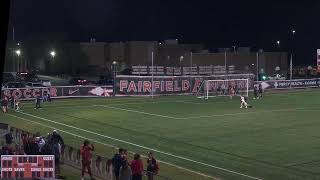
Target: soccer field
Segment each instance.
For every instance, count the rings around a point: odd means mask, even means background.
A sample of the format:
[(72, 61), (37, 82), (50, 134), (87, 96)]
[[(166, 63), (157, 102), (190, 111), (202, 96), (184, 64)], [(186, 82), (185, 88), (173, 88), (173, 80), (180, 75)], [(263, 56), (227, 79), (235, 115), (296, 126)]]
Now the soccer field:
[[(197, 98), (193, 96), (167, 96), (151, 98), (147, 97), (124, 97), (97, 99), (79, 99), (57, 100), (51, 103), (44, 103), (42, 109), (34, 110), (31, 102), (24, 102), (23, 112), (11, 112), (7, 114), (0, 113), (0, 121), (33, 131), (45, 132), (50, 127), (93, 139), (99, 144), (98, 152), (109, 156), (114, 153), (106, 144), (126, 148), (134, 152), (145, 154), (151, 150), (155, 153), (156, 158), (164, 162), (160, 166), (160, 174), (177, 179), (210, 179), (205, 176), (197, 174), (196, 172), (222, 179), (271, 179), (275, 180), (296, 179), (320, 179), (320, 120), (318, 116), (320, 111), (320, 91), (314, 90), (302, 91), (272, 93), (266, 94), (261, 100), (248, 100), (254, 108), (248, 109), (240, 109), (239, 97), (231, 100), (227, 97), (217, 97), (206, 100)], [(81, 140), (68, 134), (63, 134), (71, 145), (78, 146)], [(173, 166), (165, 164), (168, 163), (173, 164), (194, 171), (194, 173), (184, 169), (175, 170)]]

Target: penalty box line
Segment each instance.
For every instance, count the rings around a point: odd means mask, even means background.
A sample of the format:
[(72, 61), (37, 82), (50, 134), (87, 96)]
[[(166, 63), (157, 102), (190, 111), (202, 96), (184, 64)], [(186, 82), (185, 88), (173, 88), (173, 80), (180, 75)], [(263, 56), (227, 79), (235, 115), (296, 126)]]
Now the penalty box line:
[[(68, 131), (63, 130), (52, 126), (47, 125), (21, 117), (10, 114), (6, 114), (8, 115), (16, 118), (19, 119), (33, 123), (45, 127), (52, 129), (55, 129), (61, 132), (68, 134), (72, 136), (81, 138), (85, 140), (86, 139), (96, 143), (99, 144), (116, 149), (119, 148), (115, 146), (110, 144), (105, 143), (89, 138), (72, 133)], [(178, 165), (163, 161), (159, 160), (158, 161), (160, 162), (179, 169), (202, 176), (213, 179), (214, 180), (220, 180), (217, 178), (212, 176), (199, 172), (192, 170), (179, 166)], [(136, 152), (128, 151), (129, 153), (134, 154)], [(140, 156), (147, 158), (147, 156), (143, 155)]]
[(166, 152), (158, 150), (140, 145), (130, 142), (116, 138), (101, 134), (97, 133), (84, 129), (69, 125), (59, 122), (54, 121), (49, 119), (38, 116), (33, 115), (28, 113), (21, 112), (17, 112), (21, 114), (22, 114), (39, 119), (49, 122), (57, 124), (74, 129), (75, 129), (92, 134), (102, 137), (106, 138), (120, 142), (137, 147), (162, 154), (173, 157), (179, 159), (194, 163), (208, 167), (216, 169), (241, 176), (249, 178), (249, 179), (262, 180), (261, 178), (255, 177), (245, 174), (231, 170), (209, 164), (198, 161), (193, 160), (185, 157), (176, 155)]

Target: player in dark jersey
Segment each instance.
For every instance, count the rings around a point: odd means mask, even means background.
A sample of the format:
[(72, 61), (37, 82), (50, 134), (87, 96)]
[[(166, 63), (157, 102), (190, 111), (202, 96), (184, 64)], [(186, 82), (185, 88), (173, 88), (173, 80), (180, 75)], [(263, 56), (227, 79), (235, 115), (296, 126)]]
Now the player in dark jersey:
[(259, 99), (258, 94), (258, 86), (255, 85), (254, 88), (254, 98), (252, 99)]
[(40, 95), (37, 95), (35, 101), (35, 108), (33, 109), (37, 109), (41, 108), (41, 103), (42, 99)]
[(263, 85), (259, 84), (259, 98), (262, 98), (263, 91), (262, 86)]

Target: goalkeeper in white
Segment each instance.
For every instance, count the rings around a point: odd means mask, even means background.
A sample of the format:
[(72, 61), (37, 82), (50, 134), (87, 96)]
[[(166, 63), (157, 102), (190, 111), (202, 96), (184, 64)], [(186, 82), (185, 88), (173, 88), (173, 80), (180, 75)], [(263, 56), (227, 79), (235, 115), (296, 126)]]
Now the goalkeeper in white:
[(244, 108), (242, 107), (248, 108), (248, 103), (246, 101), (244, 96), (240, 96), (240, 108)]

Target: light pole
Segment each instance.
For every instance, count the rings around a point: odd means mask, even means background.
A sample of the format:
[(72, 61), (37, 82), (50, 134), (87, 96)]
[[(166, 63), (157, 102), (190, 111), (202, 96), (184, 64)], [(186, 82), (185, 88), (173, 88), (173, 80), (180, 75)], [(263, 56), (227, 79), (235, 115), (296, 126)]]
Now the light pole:
[(280, 41), (279, 40), (277, 41), (276, 42), (278, 50), (280, 49)]
[(116, 76), (117, 72), (116, 68), (117, 62), (115, 61), (112, 62), (113, 70), (113, 96), (115, 96), (116, 92)]
[(256, 54), (256, 81), (259, 81), (259, 50)]
[(227, 51), (225, 48), (224, 57), (224, 61), (225, 65), (224, 63), (225, 68), (225, 72), (226, 78), (228, 74), (227, 65)]
[(48, 69), (50, 74), (51, 72), (51, 65), (56, 55), (56, 52), (53, 50), (49, 52), (49, 56), (50, 55), (52, 59), (51, 63), (49, 60), (48, 66), (49, 65)]
[(181, 75), (183, 75), (183, 68), (182, 63), (184, 59), (184, 56), (180, 56), (180, 61), (179, 59), (180, 63), (180, 70), (181, 68), (180, 72), (181, 70)]
[[(294, 40), (296, 31), (294, 30), (291, 31), (292, 35), (292, 46), (291, 50), (290, 65), (290, 80), (292, 80), (292, 76), (294, 75), (292, 75), (293, 63), (294, 50), (295, 46), (295, 38)], [(290, 85), (291, 87), (291, 82)]]
[(236, 47), (238, 46), (234, 45), (232, 46), (233, 48), (233, 52), (236, 53)]
[(16, 56), (17, 54), (17, 59), (16, 64), (17, 62), (16, 66), (16, 70), (18, 73), (20, 69), (19, 65), (20, 67), (20, 61), (19, 63), (20, 59), (21, 51), (22, 50), (18, 49), (15, 51)]

